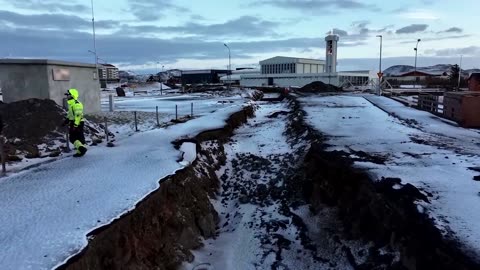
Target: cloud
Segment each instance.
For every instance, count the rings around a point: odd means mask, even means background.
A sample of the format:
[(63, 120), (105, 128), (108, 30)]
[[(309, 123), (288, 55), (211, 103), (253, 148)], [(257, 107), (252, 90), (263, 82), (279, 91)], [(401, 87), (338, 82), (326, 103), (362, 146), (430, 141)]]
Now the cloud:
[(440, 15), (434, 12), (430, 9), (413, 9), (409, 7), (401, 7), (390, 11), (390, 13), (395, 14), (400, 17), (404, 19), (415, 20), (436, 20), (440, 19)]
[(456, 27), (452, 27), (442, 32), (449, 33), (462, 33), (463, 31), (463, 29)]
[[(24, 28), (47, 29), (61, 29), (65, 30), (86, 29), (91, 27), (91, 22), (82, 18), (73, 15), (61, 14), (45, 14), (27, 15), (6, 11), (0, 11), (0, 22), (7, 24), (13, 25), (14, 28)], [(116, 27), (117, 23), (113, 21), (99, 21), (95, 24), (100, 28), (112, 28)]]
[(139, 36), (147, 34), (170, 33), (175, 33), (190, 36), (201, 36), (213, 39), (222, 39), (230, 37), (256, 37), (254, 36), (270, 37), (277, 36), (274, 29), (280, 25), (280, 23), (264, 20), (251, 16), (243, 16), (223, 23), (211, 24), (203, 24), (195, 22), (191, 22), (181, 26), (164, 26), (146, 25), (134, 26), (124, 25), (121, 33)]
[(471, 57), (476, 57), (480, 56), (480, 47), (476, 46), (468, 46), (470, 47), (457, 48), (453, 48), (434, 50), (436, 49), (427, 50), (426, 53), (430, 55), (441, 56), (456, 56), (461, 55)]
[[(437, 41), (455, 39), (460, 39), (462, 38), (471, 37), (471, 35), (451, 35), (449, 36), (444, 36), (429, 38), (422, 38), (422, 42)], [(398, 42), (401, 44), (414, 44), (418, 41), (416, 39), (412, 39), (412, 40)]]
[(185, 13), (190, 12), (188, 8), (183, 7), (173, 4), (172, 1), (164, 0), (130, 0), (129, 2), (130, 6), (130, 10), (137, 19), (141, 21), (155, 21), (161, 19), (162, 15), (166, 12), (172, 11), (180, 13)]
[(294, 9), (303, 11), (336, 10), (334, 9), (350, 10), (354, 10), (363, 9), (367, 10), (378, 11), (379, 9), (377, 6), (363, 3), (363, 1), (353, 0), (260, 0), (253, 3), (252, 6), (261, 5), (268, 5), (288, 9)]
[[(139, 64), (155, 61), (161, 61), (167, 63), (173, 63), (181, 59), (220, 59), (225, 57), (225, 49), (222, 42), (209, 40), (202, 37), (173, 38), (169, 39), (163, 38), (156, 38), (146, 35), (142, 37), (133, 37), (128, 35), (108, 34), (98, 34), (97, 39), (97, 50), (100, 57), (114, 63)], [(25, 57), (58, 59), (70, 61), (91, 62), (93, 57), (86, 51), (93, 49), (91, 43), (92, 37), (90, 33), (74, 31), (31, 29), (26, 28), (19, 31), (14, 28), (0, 28), (0, 35), (3, 39), (0, 43), (0, 52), (4, 52), (11, 57)], [(293, 38), (270, 40), (228, 42), (234, 58), (251, 58), (255, 55), (266, 53), (276, 53), (281, 54), (288, 51), (300, 51), (311, 48), (318, 49), (324, 47), (324, 37), (316, 38)], [(347, 38), (340, 46), (356, 46), (365, 44), (364, 40), (359, 40), (352, 37)]]
[(413, 24), (399, 29), (395, 32), (398, 34), (409, 34), (414, 33), (421, 32), (425, 31), (428, 27), (428, 25), (426, 24)]
[(90, 9), (88, 6), (81, 4), (74, 3), (62, 2), (55, 0), (9, 0), (10, 4), (17, 8), (29, 10), (43, 11), (56, 12), (84, 12)]

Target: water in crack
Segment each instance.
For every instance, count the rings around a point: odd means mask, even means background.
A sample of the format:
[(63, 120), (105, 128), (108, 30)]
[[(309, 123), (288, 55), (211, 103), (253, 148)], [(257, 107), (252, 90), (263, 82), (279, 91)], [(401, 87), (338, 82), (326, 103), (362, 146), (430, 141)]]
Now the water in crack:
[[(288, 111), (288, 105), (284, 103), (276, 104), (263, 103), (256, 112), (256, 117), (235, 132), (235, 136), (224, 146), (227, 157), (227, 164), (217, 173), (221, 181), (221, 194), (217, 199), (212, 201), (221, 218), (216, 239), (209, 239), (204, 241), (205, 246), (201, 250), (194, 251), (195, 259), (193, 263), (183, 265), (183, 269), (194, 269), (206, 264), (213, 269), (353, 269), (345, 250), (345, 243), (337, 236), (340, 226), (331, 213), (321, 213), (322, 216), (312, 216), (303, 197), (303, 183), (297, 173), (302, 145), (289, 144), (286, 134), (288, 118), (286, 114), (273, 114), (280, 111)], [(354, 246), (355, 242), (348, 245)]]

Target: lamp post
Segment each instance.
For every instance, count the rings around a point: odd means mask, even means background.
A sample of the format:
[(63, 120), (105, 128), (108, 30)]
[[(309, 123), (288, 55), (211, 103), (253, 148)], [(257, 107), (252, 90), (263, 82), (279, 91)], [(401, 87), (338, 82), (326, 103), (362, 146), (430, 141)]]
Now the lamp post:
[(98, 73), (98, 60), (97, 56), (96, 41), (95, 25), (94, 12), (94, 5), (93, 0), (91, 0), (91, 7), (92, 19), (92, 23), (93, 41), (93, 49), (94, 49), (93, 53), (95, 56), (95, 65)]
[(459, 68), (458, 83), (457, 87), (457, 91), (460, 91), (460, 87), (462, 72), (462, 65), (463, 55), (461, 55)]
[(418, 39), (417, 42), (415, 49), (414, 47), (415, 53), (415, 61), (414, 72), (415, 80), (414, 87), (416, 90), (417, 78), (416, 74), (417, 70), (417, 63), (418, 49), (418, 45), (421, 40), (422, 39)]
[(108, 62), (106, 60), (101, 58), (97, 56), (97, 63), (99, 59), (100, 60), (104, 62), (106, 65)]
[[(161, 75), (159, 75), (160, 87), (161, 95), (163, 95), (163, 82), (161, 78)], [(163, 74), (164, 69), (164, 65), (162, 65), (162, 70), (161, 74)]]
[(378, 35), (376, 36), (380, 38), (380, 48), (379, 65), (379, 71), (378, 75), (379, 79), (378, 90), (378, 95), (382, 95), (382, 91), (381, 86), (383, 77), (382, 70), (382, 57), (383, 41), (383, 37), (382, 35)]
[(230, 49), (228, 45), (224, 43), (224, 46), (228, 49), (229, 55), (229, 62), (227, 75), (228, 75), (227, 77), (229, 81), (228, 86), (228, 90), (230, 90), (231, 86), (231, 79), (230, 75), (231, 71), (231, 53)]
[(100, 81), (100, 77), (98, 63), (98, 59), (99, 59), (95, 51), (89, 50), (88, 51), (88, 52), (93, 54), (95, 58), (95, 67), (96, 69), (95, 74), (96, 72), (99, 81)]

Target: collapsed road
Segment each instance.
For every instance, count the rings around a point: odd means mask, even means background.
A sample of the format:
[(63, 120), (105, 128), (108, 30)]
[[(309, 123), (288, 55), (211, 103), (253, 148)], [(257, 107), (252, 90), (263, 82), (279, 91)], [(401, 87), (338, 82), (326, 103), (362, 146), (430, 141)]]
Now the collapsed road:
[(133, 211), (90, 235), (88, 248), (59, 269), (313, 269), (478, 269), (479, 265), (460, 243), (444, 236), (430, 217), (421, 211), (416, 202), (430, 200), (421, 189), (393, 178), (378, 182), (371, 178), (365, 171), (354, 166), (356, 160), (381, 163), (380, 157), (358, 152), (353, 157), (343, 151), (329, 150), (326, 144), (326, 135), (305, 122), (306, 114), (294, 97), (279, 103), (261, 102), (232, 115), (224, 128), (201, 133), (194, 138), (177, 142), (196, 142), (197, 158), (190, 166), (163, 180), (159, 189), (140, 202)]

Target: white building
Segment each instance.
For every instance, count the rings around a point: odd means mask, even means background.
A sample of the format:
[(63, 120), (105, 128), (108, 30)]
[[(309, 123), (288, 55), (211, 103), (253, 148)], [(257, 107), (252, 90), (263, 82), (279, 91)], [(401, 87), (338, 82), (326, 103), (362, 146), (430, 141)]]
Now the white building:
[(370, 89), (376, 78), (376, 73), (372, 71), (360, 71), (336, 72), (337, 60), (337, 45), (340, 38), (336, 35), (329, 35), (325, 38), (326, 42), (326, 60), (311, 59), (288, 57), (278, 56), (260, 61), (260, 74), (244, 74), (240, 75), (240, 85), (247, 87), (275, 86), (284, 87), (302, 87), (312, 82), (319, 81), (339, 87), (349, 88)]
[(261, 70), (261, 74), (294, 74), (317, 73), (323, 73), (325, 70), (325, 61), (321, 60), (311, 59), (298, 58), (278, 56), (266, 60), (260, 61)]

